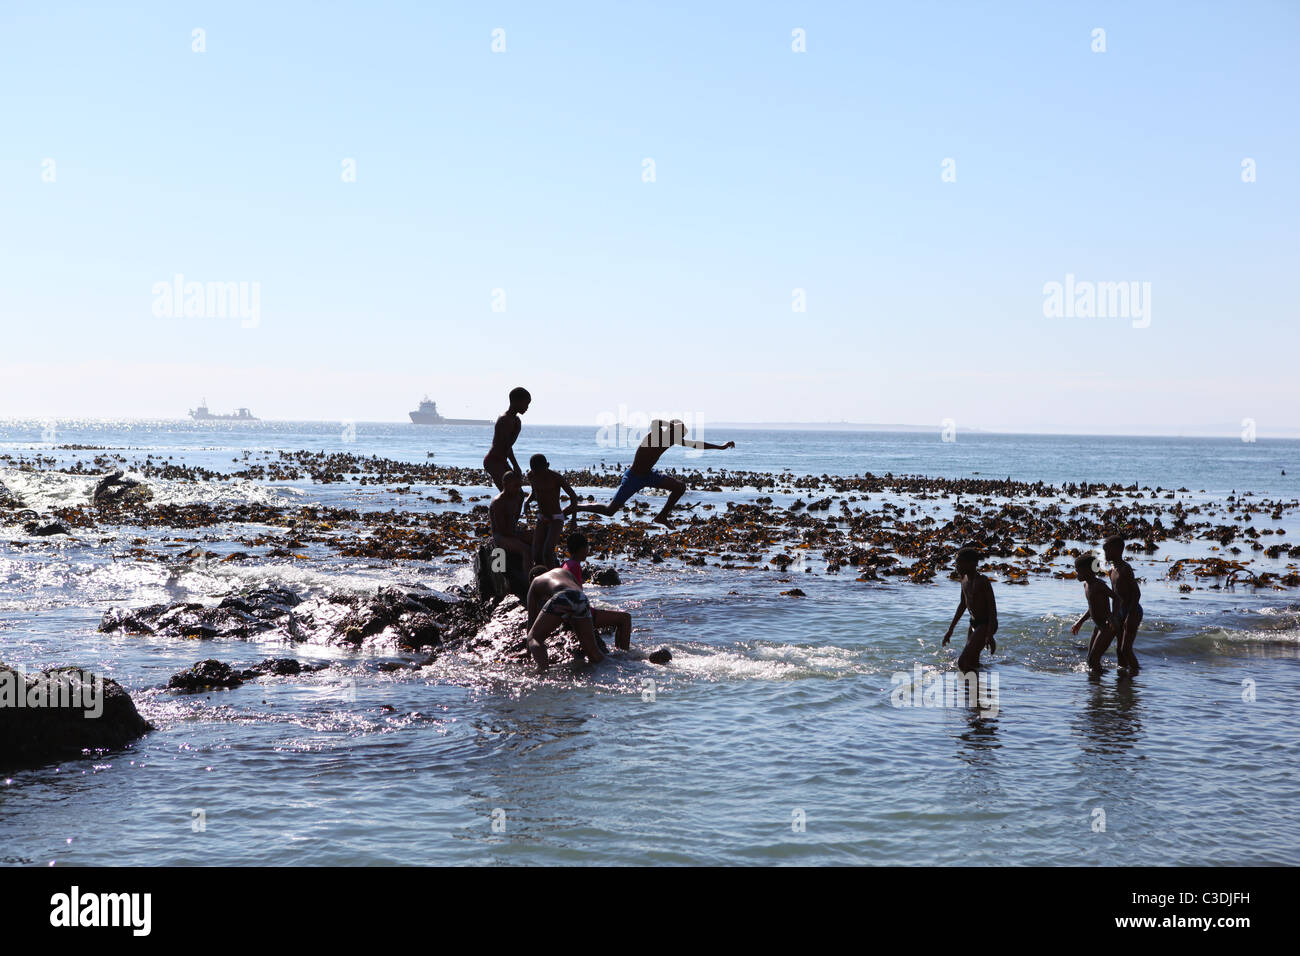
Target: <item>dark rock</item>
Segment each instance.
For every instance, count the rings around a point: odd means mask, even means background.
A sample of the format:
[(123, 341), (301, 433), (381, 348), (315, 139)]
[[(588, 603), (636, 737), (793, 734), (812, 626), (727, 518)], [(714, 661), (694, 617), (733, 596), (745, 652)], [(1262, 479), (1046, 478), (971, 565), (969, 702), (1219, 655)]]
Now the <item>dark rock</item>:
[(191, 638), (246, 638), (276, 634), (301, 642), (359, 644), (374, 641), (409, 648), (428, 648), (472, 634), (491, 616), (490, 604), (431, 589), (386, 587), (372, 595), (336, 594), (307, 601), (284, 588), (262, 588), (226, 598), (214, 607), (191, 602), (107, 611), (101, 622), (100, 631)]
[(473, 564), (479, 598), (484, 599), (501, 599), (511, 594), (524, 600), (529, 584), (528, 573), (530, 569), (525, 567), (521, 555), (484, 545), (476, 551)]
[(621, 579), (616, 569), (612, 568), (597, 568), (592, 571), (589, 578), (591, 583), (595, 585), (604, 587), (611, 586), (617, 586), (621, 584)]
[(92, 494), (92, 501), (96, 506), (120, 504), (128, 498), (133, 492), (137, 498), (145, 498), (152, 497), (147, 487), (134, 479), (123, 477), (125, 472), (118, 470), (102, 478), (97, 484)]
[(327, 662), (304, 664), (293, 658), (266, 659), (248, 668), (238, 670), (228, 664), (212, 659), (198, 662), (190, 668), (173, 676), (168, 683), (168, 688), (189, 692), (201, 691), (217, 688), (233, 689), (246, 682), (266, 676), (293, 676), (320, 670), (329, 666)]
[(192, 692), (216, 688), (234, 688), (240, 686), (244, 681), (242, 674), (234, 670), (229, 664), (213, 659), (207, 659), (197, 663), (187, 670), (173, 675), (168, 684), (170, 689)]
[(70, 535), (71, 531), (62, 522), (56, 521), (49, 521), (44, 523), (34, 521), (25, 523), (24, 529), (28, 534), (39, 537), (59, 535)]
[(662, 665), (669, 663), (672, 659), (671, 651), (667, 648), (661, 648), (649, 654), (648, 659), (651, 663)]
[[(151, 725), (140, 716), (128, 694), (116, 681), (72, 667), (50, 669), (29, 675), (0, 663), (0, 769), (14, 769), (39, 766), (88, 753), (119, 749), (152, 729)], [(21, 694), (22, 706), (17, 705)]]

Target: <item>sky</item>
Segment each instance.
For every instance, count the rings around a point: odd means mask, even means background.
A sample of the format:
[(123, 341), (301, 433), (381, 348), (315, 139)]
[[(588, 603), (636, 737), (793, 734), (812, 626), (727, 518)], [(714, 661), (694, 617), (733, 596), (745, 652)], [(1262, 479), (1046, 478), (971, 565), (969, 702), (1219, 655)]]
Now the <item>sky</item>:
[[(492, 418), (517, 384), (533, 392), (532, 422), (589, 426), (611, 416), (670, 414), (698, 421), (853, 421), (1018, 430), (1238, 430), (1249, 417), (1262, 435), (1297, 426), (1300, 329), (1300, 3), (958, 3), (65, 3), (2, 0), (0, 33), (0, 417), (179, 417), (205, 397), (215, 412), (246, 406), (265, 419), (401, 421), (427, 392), (448, 416)], [(1050, 312), (1048, 288), (1132, 282), (1144, 315)], [(221, 283), (244, 283), (244, 313), (224, 315), (205, 295)], [(166, 301), (180, 275), (181, 302)]]

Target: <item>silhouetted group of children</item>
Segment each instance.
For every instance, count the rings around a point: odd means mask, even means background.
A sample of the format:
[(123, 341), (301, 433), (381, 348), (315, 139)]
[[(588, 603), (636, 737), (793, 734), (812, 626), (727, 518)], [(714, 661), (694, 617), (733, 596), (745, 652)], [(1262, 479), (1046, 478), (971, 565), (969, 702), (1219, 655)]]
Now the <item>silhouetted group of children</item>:
[[(1091, 618), (1095, 626), (1087, 652), (1087, 666), (1094, 674), (1102, 670), (1101, 658), (1114, 640), (1121, 671), (1133, 675), (1139, 672), (1139, 663), (1133, 649), (1138, 628), (1142, 620), (1141, 593), (1133, 568), (1124, 558), (1125, 538), (1113, 534), (1103, 543), (1103, 553), (1110, 566), (1108, 573), (1109, 584), (1099, 576), (1101, 561), (1092, 553), (1080, 555), (1075, 561), (1076, 573), (1083, 584), (1088, 609), (1070, 630), (1076, 636), (1085, 622)], [(955, 567), (961, 581), (961, 596), (957, 610), (942, 642), (946, 647), (961, 616), (969, 610), (970, 618), (966, 645), (959, 656), (958, 667), (964, 672), (978, 669), (980, 653), (987, 648), (991, 654), (996, 651), (995, 635), (998, 629), (997, 605), (991, 581), (977, 569), (981, 554), (975, 547), (965, 547), (956, 552)]]
[[(616, 645), (623, 650), (630, 646), (630, 617), (626, 612), (591, 608), (583, 591), (582, 561), (587, 557), (588, 541), (576, 528), (576, 513), (586, 511), (612, 517), (639, 491), (647, 487), (666, 489), (670, 495), (654, 521), (671, 529), (670, 513), (687, 488), (681, 480), (654, 470), (659, 459), (673, 444), (706, 451), (734, 448), (734, 441), (720, 445), (688, 439), (682, 421), (654, 420), (608, 504), (580, 504), (579, 496), (542, 454), (532, 455), (525, 475), (513, 450), (532, 397), (524, 387), (511, 390), (508, 409), (496, 421), (492, 444), (482, 463), (499, 491), (490, 507), (491, 545), (532, 565), (527, 595), (529, 653), (543, 670), (548, 666), (545, 638), (563, 624), (572, 628), (590, 662), (603, 660), (603, 646), (594, 630), (608, 626), (617, 628)], [(1115, 534), (1104, 541), (1103, 552), (1109, 564), (1109, 584), (1100, 577), (1100, 561), (1092, 554), (1079, 555), (1074, 566), (1084, 586), (1088, 609), (1071, 630), (1076, 636), (1087, 619), (1095, 623), (1086, 658), (1089, 670), (1100, 671), (1102, 656), (1115, 640), (1120, 669), (1136, 675), (1140, 667), (1132, 646), (1142, 619), (1141, 594), (1132, 566), (1123, 558), (1125, 538)], [(960, 619), (969, 610), (970, 618), (966, 643), (957, 663), (963, 673), (978, 669), (981, 651), (996, 652), (997, 606), (991, 581), (978, 570), (980, 550), (967, 546), (957, 552), (954, 565), (961, 581), (961, 599), (942, 643), (947, 646)], [(518, 532), (519, 519), (534, 502), (539, 512), (531, 541)], [(567, 517), (572, 525), (566, 543), (569, 556), (561, 565), (555, 555)], [(531, 489), (526, 499), (522, 492), (525, 476)], [(567, 506), (561, 506), (561, 493), (569, 497)]]
[[(491, 447), (482, 463), (499, 491), (489, 509), (492, 547), (532, 565), (526, 599), (529, 631), (527, 643), (529, 652), (542, 670), (549, 665), (545, 639), (562, 624), (572, 628), (588, 660), (593, 664), (603, 659), (604, 647), (594, 631), (607, 626), (616, 628), (615, 645), (625, 650), (630, 647), (630, 616), (626, 612), (591, 607), (584, 593), (582, 564), (588, 549), (587, 537), (576, 530), (576, 515), (581, 510), (613, 517), (635, 493), (647, 487), (667, 489), (669, 498), (654, 520), (667, 527), (673, 527), (668, 515), (686, 490), (684, 482), (654, 469), (659, 459), (673, 444), (706, 451), (734, 448), (734, 442), (718, 445), (686, 438), (685, 424), (677, 420), (652, 422), (609, 504), (580, 504), (578, 495), (562, 475), (552, 469), (543, 453), (531, 456), (526, 474), (519, 464), (513, 448), (523, 426), (520, 417), (531, 405), (531, 394), (521, 386), (509, 392), (509, 407), (496, 421)], [(537, 506), (537, 520), (530, 542), (518, 529), (520, 518), (534, 502)], [(572, 531), (566, 540), (569, 558), (560, 565), (555, 554), (568, 517)], [(525, 477), (531, 490), (525, 498), (522, 491)], [(566, 507), (561, 504), (562, 493), (570, 499)]]

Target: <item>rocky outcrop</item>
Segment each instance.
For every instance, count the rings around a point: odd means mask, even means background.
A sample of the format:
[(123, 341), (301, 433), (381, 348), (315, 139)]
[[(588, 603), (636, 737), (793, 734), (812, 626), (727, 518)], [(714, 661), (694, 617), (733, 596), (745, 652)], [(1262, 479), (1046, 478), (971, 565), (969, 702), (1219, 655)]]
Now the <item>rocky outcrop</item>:
[[(112, 609), (104, 615), (100, 631), (184, 638), (228, 638), (277, 637), (295, 642), (425, 652), (434, 657), (449, 647), (499, 661), (524, 655), (526, 615), (523, 603), (514, 594), (499, 600), (477, 598), (471, 589), (440, 591), (417, 587), (384, 587), (371, 594), (337, 593), (305, 599), (283, 588), (263, 588), (227, 597), (214, 606), (187, 602), (130, 609)], [(249, 670), (239, 670), (217, 660), (205, 660), (174, 676), (169, 686), (181, 690), (201, 690), (213, 687), (233, 687), (264, 673), (293, 673), (318, 667), (287, 659), (264, 662)], [(578, 643), (563, 628), (555, 640), (569, 644), (576, 657)], [(655, 663), (666, 663), (672, 655), (664, 648), (648, 658)]]
[(415, 587), (384, 587), (372, 594), (336, 593), (307, 600), (283, 588), (262, 588), (227, 597), (214, 606), (186, 602), (127, 609), (113, 609), (105, 614), (99, 629), (104, 632), (207, 639), (277, 636), (297, 642), (340, 645), (427, 649), (471, 637), (490, 616), (494, 603), (477, 600), (460, 594)]
[(325, 669), (329, 663), (304, 664), (293, 658), (266, 659), (250, 668), (237, 669), (229, 664), (213, 659), (198, 662), (186, 670), (172, 676), (168, 685), (169, 689), (191, 692), (197, 692), (220, 688), (230, 689), (241, 686), (245, 682), (265, 676), (293, 676)]
[(138, 713), (129, 695), (116, 681), (72, 667), (56, 668), (29, 674), (0, 663), (0, 770), (40, 766), (60, 760), (121, 748), (153, 728)]
[(124, 471), (118, 470), (103, 477), (97, 484), (92, 493), (92, 502), (97, 507), (119, 505), (129, 500), (146, 501), (153, 496), (148, 488), (136, 479), (124, 477)]

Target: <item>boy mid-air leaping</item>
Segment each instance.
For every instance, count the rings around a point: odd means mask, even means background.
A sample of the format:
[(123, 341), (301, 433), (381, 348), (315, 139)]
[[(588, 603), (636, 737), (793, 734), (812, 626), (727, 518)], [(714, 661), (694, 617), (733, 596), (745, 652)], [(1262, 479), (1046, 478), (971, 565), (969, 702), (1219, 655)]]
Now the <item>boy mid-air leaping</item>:
[(723, 450), (736, 447), (733, 440), (723, 444), (715, 444), (686, 438), (686, 426), (679, 420), (655, 420), (637, 450), (632, 464), (625, 472), (620, 485), (611, 501), (604, 505), (592, 504), (576, 506), (576, 511), (586, 511), (611, 516), (618, 512), (635, 493), (646, 487), (662, 488), (669, 492), (668, 500), (653, 520), (667, 527), (673, 527), (667, 516), (686, 490), (686, 485), (679, 479), (661, 473), (653, 467), (668, 448), (676, 445), (703, 450)]

